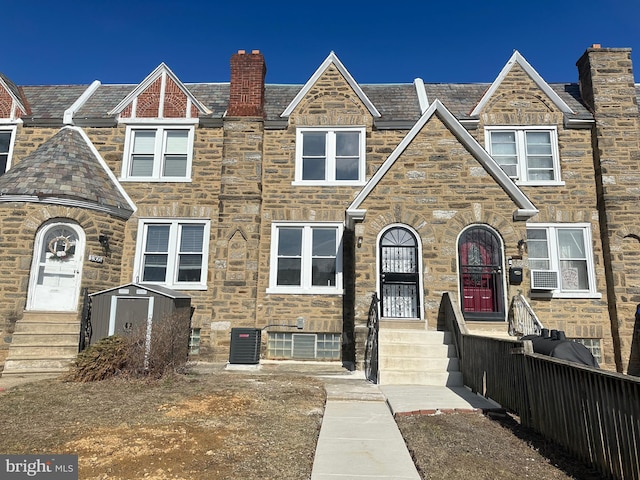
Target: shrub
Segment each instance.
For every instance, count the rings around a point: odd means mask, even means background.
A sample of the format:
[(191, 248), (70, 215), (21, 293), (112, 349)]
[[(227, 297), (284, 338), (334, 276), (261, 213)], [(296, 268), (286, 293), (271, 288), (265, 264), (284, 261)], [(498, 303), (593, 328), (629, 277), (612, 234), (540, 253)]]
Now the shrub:
[(188, 345), (190, 329), (189, 321), (182, 316), (172, 315), (153, 322), (149, 341), (146, 327), (133, 330), (128, 336), (111, 336), (97, 342), (78, 354), (65, 379), (69, 381), (89, 382), (103, 380), (118, 375), (134, 377), (148, 377), (159, 378), (168, 373), (181, 372), (186, 365), (188, 354)]
[(125, 368), (127, 361), (129, 345), (129, 340), (123, 337), (115, 336), (111, 336), (101, 340), (79, 353), (64, 379), (70, 381), (85, 382), (100, 381), (114, 376), (122, 372)]

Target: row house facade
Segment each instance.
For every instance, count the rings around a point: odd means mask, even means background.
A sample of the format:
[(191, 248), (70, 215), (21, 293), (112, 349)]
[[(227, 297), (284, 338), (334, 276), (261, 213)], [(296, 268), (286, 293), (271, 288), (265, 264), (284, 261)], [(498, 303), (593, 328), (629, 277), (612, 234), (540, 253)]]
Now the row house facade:
[[(332, 51), (304, 85), (266, 84), (266, 65), (262, 53), (239, 51), (230, 58), (230, 82), (186, 84), (163, 63), (138, 84), (19, 86), (0, 73), (0, 360), (6, 372), (55, 371), (61, 364), (52, 352), (59, 343), (45, 328), (44, 315), (52, 312), (79, 326), (85, 290), (91, 293), (131, 284), (141, 288), (169, 288), (189, 295), (193, 309), (191, 348), (195, 359), (227, 361), (232, 327), (263, 329), (263, 358), (340, 361), (362, 368), (369, 309), (375, 294), (382, 323), (436, 330), (443, 293), (455, 299), (470, 330), (507, 333), (512, 297), (521, 293), (545, 327), (558, 330), (590, 347), (603, 368), (639, 375), (640, 229), (636, 209), (640, 202), (640, 117), (629, 49), (591, 46), (577, 62), (577, 82), (549, 84), (516, 50), (491, 84), (441, 84), (416, 80), (403, 84), (359, 84)], [(31, 323), (31, 344), (51, 347), (46, 357), (15, 345), (23, 324)]]

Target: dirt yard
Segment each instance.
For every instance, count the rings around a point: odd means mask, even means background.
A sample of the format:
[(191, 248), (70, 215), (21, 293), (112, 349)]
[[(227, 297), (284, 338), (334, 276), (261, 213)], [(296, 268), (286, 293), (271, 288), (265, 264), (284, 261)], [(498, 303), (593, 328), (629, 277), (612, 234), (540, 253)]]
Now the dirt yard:
[[(201, 375), (174, 376), (156, 381), (111, 380), (93, 383), (66, 383), (50, 380), (22, 385), (0, 393), (0, 453), (66, 453), (79, 455), (79, 479), (168, 479), (199, 480), (205, 479), (264, 480), (309, 479), (325, 401), (323, 380), (297, 372), (241, 372), (220, 370)], [(480, 414), (400, 417), (398, 423), (424, 479), (505, 479), (520, 478), (545, 479), (598, 479), (582, 465), (541, 441), (539, 437), (520, 428), (511, 417), (488, 419)]]

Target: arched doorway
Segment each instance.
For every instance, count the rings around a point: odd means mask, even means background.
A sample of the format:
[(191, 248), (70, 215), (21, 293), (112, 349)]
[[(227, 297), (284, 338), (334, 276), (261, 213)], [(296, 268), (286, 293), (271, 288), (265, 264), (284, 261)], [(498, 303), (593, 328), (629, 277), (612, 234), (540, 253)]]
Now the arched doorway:
[(85, 238), (84, 231), (77, 224), (61, 221), (54, 221), (46, 224), (36, 234), (34, 254), (32, 264), (27, 305), (27, 310), (58, 311), (77, 311), (78, 302), (82, 272)]
[(393, 226), (382, 233), (379, 240), (379, 277), (381, 308), (380, 313), (382, 318), (416, 319), (421, 318), (420, 274), (421, 266), (417, 236), (409, 228), (402, 226)]
[(470, 320), (505, 320), (504, 276), (502, 243), (495, 231), (486, 226), (478, 225), (467, 228), (461, 234), (458, 241), (458, 252), (459, 280), (461, 292), (461, 304), (465, 319)]

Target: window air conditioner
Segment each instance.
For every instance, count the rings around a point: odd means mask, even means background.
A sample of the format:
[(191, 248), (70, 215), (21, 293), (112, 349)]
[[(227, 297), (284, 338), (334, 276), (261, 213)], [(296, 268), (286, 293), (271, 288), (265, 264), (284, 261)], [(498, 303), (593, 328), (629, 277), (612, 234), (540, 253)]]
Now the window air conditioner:
[(547, 270), (531, 270), (531, 290), (555, 290), (559, 288), (559, 280), (557, 271)]

